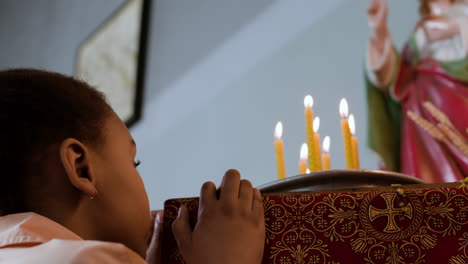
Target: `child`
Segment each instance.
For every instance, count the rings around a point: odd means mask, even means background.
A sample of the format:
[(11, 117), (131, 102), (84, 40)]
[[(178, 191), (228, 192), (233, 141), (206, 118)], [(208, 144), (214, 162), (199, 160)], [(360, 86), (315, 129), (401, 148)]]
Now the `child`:
[[(85, 83), (60, 74), (30, 69), (0, 70), (0, 163), (2, 169), (0, 191), (0, 262), (13, 263), (144, 263), (148, 252), (148, 262), (157, 263), (158, 233), (150, 230), (159, 230), (161, 214), (153, 229), (148, 200), (143, 183), (136, 169), (139, 163), (135, 161), (136, 145), (126, 127), (106, 102), (103, 95)], [(260, 194), (247, 180), (241, 180), (238, 171), (228, 170), (224, 176), (218, 199), (215, 185), (210, 182), (204, 184), (201, 190), (199, 220), (193, 230), (189, 226), (187, 209), (182, 207), (172, 227), (182, 255), (187, 264), (234, 263), (261, 263), (265, 235), (262, 203)], [(147, 248), (152, 237), (152, 246)]]

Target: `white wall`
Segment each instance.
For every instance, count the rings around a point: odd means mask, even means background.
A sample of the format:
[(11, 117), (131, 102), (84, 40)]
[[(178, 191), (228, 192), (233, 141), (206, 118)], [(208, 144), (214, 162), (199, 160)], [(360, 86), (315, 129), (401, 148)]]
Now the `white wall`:
[[(364, 168), (376, 168), (376, 159), (366, 146), (366, 105), (362, 74), (363, 55), (368, 34), (365, 12), (369, 1), (344, 0), (306, 1), (276, 1), (225, 41), (191, 68), (161, 90), (146, 106), (144, 120), (131, 130), (139, 143), (139, 155), (142, 160), (141, 171), (150, 191), (150, 196), (154, 206), (160, 205), (166, 198), (197, 195), (199, 186), (206, 180), (219, 181), (225, 170), (232, 167), (240, 170), (243, 175), (258, 185), (274, 180), (276, 176), (273, 146), (273, 128), (278, 120), (283, 120), (287, 173), (296, 174), (300, 145), (304, 141), (303, 98), (308, 92), (315, 97), (315, 112), (322, 118), (321, 135), (330, 135), (332, 139), (332, 167), (343, 168), (344, 162), (337, 109), (339, 100), (343, 96), (347, 98), (356, 117), (361, 153), (361, 163)], [(390, 4), (390, 24), (396, 42), (400, 45), (409, 34), (417, 19), (416, 2), (392, 0)], [(166, 57), (177, 56), (179, 49), (164, 49), (165, 54), (152, 53), (154, 65), (162, 69), (170, 60), (156, 60), (160, 55)], [(174, 36), (169, 29), (166, 35), (158, 35), (167, 43), (181, 42), (184, 36)], [(222, 24), (219, 17), (214, 14), (204, 18)], [(154, 70), (151, 84), (157, 84), (158, 72)], [(203, 32), (205, 28), (199, 27), (196, 32)]]
[[(218, 183), (226, 169), (236, 168), (256, 186), (276, 179), (273, 145), (273, 128), (278, 120), (283, 120), (287, 172), (292, 175), (296, 173), (300, 145), (304, 141), (303, 96), (309, 93), (315, 97), (315, 113), (322, 118), (320, 134), (332, 136), (332, 167), (343, 168), (344, 162), (337, 109), (340, 97), (346, 97), (356, 118), (361, 154), (361, 163), (363, 168), (376, 168), (376, 159), (366, 147), (366, 106), (362, 74), (363, 54), (368, 33), (365, 11), (370, 0), (289, 1), (245, 0), (240, 1), (218, 0), (158, 0), (153, 7), (145, 96), (144, 118), (131, 130), (138, 144), (138, 157), (142, 162), (140, 169), (153, 207), (161, 207), (164, 200), (174, 197), (198, 195), (199, 186), (208, 179)], [(33, 66), (69, 73), (73, 73), (74, 53), (79, 43), (122, 1), (59, 1), (31, 1), (25, 5), (24, 1), (4, 0), (0, 3), (0, 23), (14, 28), (2, 26), (0, 30), (0, 67)], [(390, 0), (390, 26), (399, 47), (417, 20), (417, 1)], [(49, 8), (41, 8), (40, 2), (47, 3)], [(79, 12), (86, 13), (84, 21)]]

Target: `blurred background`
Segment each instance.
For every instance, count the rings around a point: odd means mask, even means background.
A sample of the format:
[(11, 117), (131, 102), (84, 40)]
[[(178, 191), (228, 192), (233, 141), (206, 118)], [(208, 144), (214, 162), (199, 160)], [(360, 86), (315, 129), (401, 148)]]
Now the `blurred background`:
[[(331, 136), (331, 166), (335, 169), (345, 168), (338, 109), (339, 99), (346, 97), (355, 116), (362, 168), (377, 169), (377, 158), (366, 146), (367, 112), (363, 72), (364, 56), (369, 36), (366, 13), (370, 0), (303, 0), (289, 1), (257, 0), (152, 0), (147, 49), (142, 118), (130, 130), (138, 145), (137, 157), (142, 163), (138, 169), (146, 185), (152, 208), (162, 208), (164, 200), (178, 197), (197, 196), (202, 183), (209, 180), (218, 184), (227, 168), (236, 168), (256, 186), (275, 180), (277, 176), (273, 143), (273, 131), (277, 121), (283, 121), (286, 167), (287, 175), (297, 175), (300, 146), (305, 140), (303, 96), (310, 94), (314, 97), (314, 113), (321, 118), (320, 136)], [(120, 0), (0, 0), (0, 68), (33, 67), (74, 75), (76, 58), (78, 46), (126, 1)], [(409, 35), (418, 19), (417, 0), (389, 0), (389, 26), (398, 49)]]

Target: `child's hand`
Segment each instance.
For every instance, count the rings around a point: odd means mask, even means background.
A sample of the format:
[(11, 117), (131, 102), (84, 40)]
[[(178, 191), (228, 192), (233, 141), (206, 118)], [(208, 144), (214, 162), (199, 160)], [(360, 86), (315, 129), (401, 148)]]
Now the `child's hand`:
[(151, 220), (153, 224), (152, 229), (150, 234), (152, 234), (151, 238), (152, 239), (148, 241), (148, 246), (147, 250), (146, 261), (149, 264), (160, 264), (161, 246), (161, 234), (163, 219), (163, 211), (161, 210), (153, 210), (155, 211), (151, 211)]
[(173, 224), (173, 231), (181, 253), (187, 264), (229, 264), (233, 263), (252, 264), (261, 264), (263, 254), (265, 235), (264, 212), (262, 198), (259, 191), (253, 188), (250, 182), (246, 180), (240, 180), (240, 173), (235, 170), (228, 170), (224, 177), (220, 189), (219, 199), (217, 198), (216, 187), (212, 182), (205, 183), (202, 187), (198, 215), (198, 221), (193, 231), (189, 224), (189, 214), (185, 207), (180, 208), (178, 217)]

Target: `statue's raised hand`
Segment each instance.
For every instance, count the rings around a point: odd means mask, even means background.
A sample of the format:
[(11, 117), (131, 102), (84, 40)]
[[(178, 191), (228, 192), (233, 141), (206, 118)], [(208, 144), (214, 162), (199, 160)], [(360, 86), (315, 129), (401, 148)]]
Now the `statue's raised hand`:
[(385, 0), (372, 0), (372, 1), (367, 11), (369, 25), (373, 33), (373, 37), (376, 41), (381, 42), (385, 41), (386, 37), (388, 36), (389, 32), (387, 24), (388, 11), (388, 7)]

